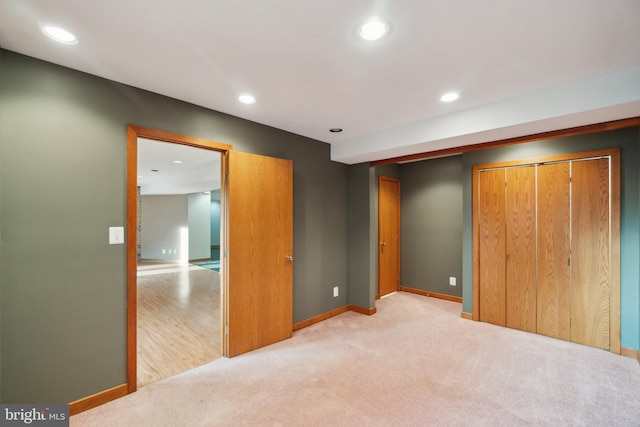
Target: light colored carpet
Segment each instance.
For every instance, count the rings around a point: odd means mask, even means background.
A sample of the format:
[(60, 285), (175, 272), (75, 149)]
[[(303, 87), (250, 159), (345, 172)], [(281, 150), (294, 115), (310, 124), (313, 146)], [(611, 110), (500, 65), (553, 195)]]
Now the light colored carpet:
[(221, 359), (147, 387), (137, 392), (71, 418), (71, 426), (454, 426), (640, 426), (640, 367), (637, 361), (593, 348), (460, 318), (461, 304), (401, 292), (377, 301), (377, 314), (369, 316), (349, 312), (296, 332), (293, 338), (232, 359)]

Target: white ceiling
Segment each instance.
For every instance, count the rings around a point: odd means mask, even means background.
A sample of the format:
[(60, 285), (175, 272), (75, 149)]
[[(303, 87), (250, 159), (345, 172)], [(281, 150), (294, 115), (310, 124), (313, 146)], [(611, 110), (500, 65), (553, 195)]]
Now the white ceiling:
[[(0, 47), (330, 143), (332, 159), (350, 164), (495, 140), (640, 115), (640, 0), (310, 0), (306, 1), (284, 0), (111, 0), (107, 1), (55, 0), (0, 0)], [(355, 36), (357, 25), (373, 15), (391, 22), (392, 34), (378, 42), (364, 42)], [(44, 23), (59, 25), (74, 33), (80, 42), (73, 46), (60, 45), (44, 37), (38, 26)], [(447, 105), (439, 101), (440, 94), (453, 90), (460, 92), (460, 99)], [(247, 106), (236, 101), (239, 94), (247, 92), (254, 94), (258, 102)], [(344, 128), (343, 133), (329, 133), (332, 127)]]
[(138, 173), (137, 180), (141, 195), (154, 195), (187, 194), (220, 189), (221, 173), (221, 156), (219, 152), (176, 144), (156, 141), (142, 138), (138, 138), (138, 157), (137, 161)]

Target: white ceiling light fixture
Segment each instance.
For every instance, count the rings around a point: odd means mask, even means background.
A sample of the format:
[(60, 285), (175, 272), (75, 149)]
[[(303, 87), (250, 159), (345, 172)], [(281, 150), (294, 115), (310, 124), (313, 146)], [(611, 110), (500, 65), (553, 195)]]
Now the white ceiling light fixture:
[(379, 40), (389, 34), (390, 28), (390, 24), (376, 17), (369, 20), (361, 26), (359, 28), (357, 33), (360, 38), (367, 41), (372, 41)]
[(43, 33), (50, 38), (60, 43), (70, 45), (74, 45), (78, 43), (77, 37), (68, 31), (58, 27), (46, 25), (42, 25), (41, 28)]
[(249, 94), (242, 94), (244, 95), (240, 95), (238, 98), (239, 101), (245, 104), (253, 104), (256, 102), (256, 98), (253, 96)]
[(459, 94), (454, 92), (450, 92), (445, 94), (440, 97), (440, 101), (445, 102), (451, 102), (456, 100), (459, 98)]

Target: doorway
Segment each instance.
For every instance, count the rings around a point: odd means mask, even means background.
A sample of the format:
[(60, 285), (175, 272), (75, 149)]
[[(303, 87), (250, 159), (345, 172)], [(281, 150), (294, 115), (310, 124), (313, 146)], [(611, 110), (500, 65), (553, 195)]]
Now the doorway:
[[(139, 311), (138, 302), (138, 260), (142, 255), (142, 242), (138, 239), (140, 235), (139, 228), (141, 221), (137, 215), (140, 211), (138, 181), (138, 141), (142, 138), (158, 143), (162, 142), (183, 147), (189, 147), (217, 152), (221, 159), (220, 182), (226, 171), (225, 160), (227, 155), (232, 146), (211, 141), (138, 126), (129, 125), (127, 133), (127, 226), (126, 235), (127, 249), (127, 389), (128, 393), (136, 391), (138, 387), (138, 315)], [(163, 262), (163, 256), (168, 260), (186, 261), (181, 264), (188, 264), (188, 228), (177, 227), (178, 238), (173, 240), (173, 244), (153, 245), (154, 251), (152, 256)], [(222, 331), (222, 319), (224, 315), (222, 297), (219, 298), (219, 331)], [(173, 271), (172, 274), (182, 274), (191, 279), (192, 273), (186, 265), (179, 265), (184, 271)], [(224, 268), (218, 281), (220, 289), (224, 289), (226, 282)], [(226, 222), (223, 214), (221, 217), (221, 240), (224, 240)], [(189, 280), (183, 282), (183, 289), (188, 290), (192, 284)], [(221, 212), (225, 211), (225, 198), (221, 197)], [(152, 171), (153, 167), (149, 167), (149, 173), (154, 174), (161, 173)], [(223, 341), (220, 333), (218, 341), (223, 346)], [(224, 348), (219, 347), (219, 351), (224, 355)], [(172, 158), (167, 160), (173, 161), (178, 159)], [(171, 180), (175, 183), (176, 179)]]
[(390, 294), (399, 290), (400, 280), (400, 182), (398, 179), (385, 176), (378, 176), (378, 183), (378, 292), (380, 297)]
[(137, 177), (138, 202), (137, 287), (137, 388), (142, 387), (210, 362), (222, 356), (220, 325), (222, 321), (221, 300), (220, 259), (213, 247), (220, 245), (220, 218), (221, 156), (219, 152), (195, 147), (142, 138), (138, 138)]
[(138, 229), (137, 153), (138, 137), (212, 150), (221, 153), (221, 258), (221, 333), (222, 355), (230, 357), (291, 337), (293, 330), (292, 306), (293, 262), (293, 162), (288, 160), (234, 151), (231, 145), (129, 124), (127, 131), (127, 226), (126, 230), (127, 282), (127, 393), (135, 392), (137, 388), (137, 241)]

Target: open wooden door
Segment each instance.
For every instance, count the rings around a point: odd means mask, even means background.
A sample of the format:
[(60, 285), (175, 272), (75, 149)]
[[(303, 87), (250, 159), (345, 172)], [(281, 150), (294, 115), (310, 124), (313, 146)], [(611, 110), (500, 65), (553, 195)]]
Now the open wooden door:
[(292, 336), (293, 200), (293, 174), (291, 161), (229, 150), (227, 168), (227, 227), (228, 233), (225, 237), (227, 252), (224, 257), (226, 278), (223, 300), (226, 305), (225, 339), (226, 355), (232, 357), (276, 342)]

